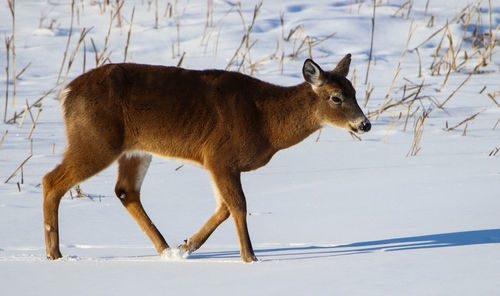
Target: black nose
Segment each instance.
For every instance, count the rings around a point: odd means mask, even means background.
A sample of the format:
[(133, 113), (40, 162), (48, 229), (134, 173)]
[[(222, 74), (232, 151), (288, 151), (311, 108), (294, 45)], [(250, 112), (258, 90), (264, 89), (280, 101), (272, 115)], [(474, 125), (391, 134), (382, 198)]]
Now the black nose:
[(371, 125), (370, 121), (366, 120), (368, 121), (363, 122), (360, 126), (360, 130), (364, 131), (365, 132), (366, 132), (370, 131), (371, 127)]

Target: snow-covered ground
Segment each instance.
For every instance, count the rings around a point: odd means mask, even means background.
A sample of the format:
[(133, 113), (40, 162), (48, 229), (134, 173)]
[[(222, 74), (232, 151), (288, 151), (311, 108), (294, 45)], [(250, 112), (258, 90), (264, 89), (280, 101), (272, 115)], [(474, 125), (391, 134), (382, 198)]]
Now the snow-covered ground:
[[(368, 83), (364, 85), (370, 46), (373, 7), (371, 1), (263, 1), (250, 36), (229, 67), (277, 84), (288, 85), (302, 83), (301, 64), (309, 56), (308, 41), (312, 42), (311, 57), (325, 69), (333, 68), (346, 53), (354, 55), (349, 76), (355, 81), (359, 102), (362, 106), (368, 89), (374, 88), (364, 109), (367, 114), (418, 91), (419, 100), (415, 100), (407, 117), (407, 103), (371, 116), (373, 128), (358, 141), (341, 129), (326, 127), (298, 145), (278, 153), (266, 167), (242, 176), (249, 210), (248, 223), (253, 244), (260, 263), (242, 264), (235, 229), (231, 218), (221, 225), (200, 250), (180, 261), (162, 259), (114, 195), (116, 164), (81, 185), (82, 190), (93, 198), (63, 198), (60, 209), (61, 261), (46, 261), (42, 224), (42, 176), (60, 162), (65, 142), (60, 106), (55, 97), (61, 86), (32, 108), (20, 127), (21, 115), (15, 123), (1, 124), (0, 137), (8, 130), (0, 149), (0, 287), (1, 295), (118, 295), (157, 294), (280, 295), (496, 295), (500, 294), (500, 151), (500, 109), (494, 101), (500, 103), (500, 57), (497, 46), (485, 55), (487, 62), (469, 77), (485, 47), (474, 43), (472, 36), (485, 36), (486, 42), (500, 23), (500, 3), (484, 1), (413, 0), (400, 9), (405, 1), (377, 1), (373, 50)], [(256, 1), (244, 1), (240, 7), (231, 1), (213, 1), (212, 24), (206, 28), (207, 1), (158, 1), (158, 21), (155, 25), (155, 1), (125, 1), (120, 11), (121, 28), (115, 18), (106, 44), (112, 6), (89, 0), (76, 1), (71, 29), (71, 1), (52, 1), (16, 0), (15, 48), (17, 73), (31, 63), (17, 81), (15, 106), (12, 106), (13, 63), (10, 49), (8, 121), (55, 86), (70, 30), (72, 34), (59, 82), (68, 81), (96, 65), (95, 49), (112, 62), (123, 62), (132, 12), (135, 7), (126, 61), (140, 63), (177, 65), (183, 53), (182, 67), (197, 69), (226, 68), (252, 21)], [(170, 245), (175, 246), (198, 230), (215, 208), (208, 172), (188, 165), (177, 170), (178, 163), (155, 157), (142, 188), (143, 205)], [(447, 75), (448, 67), (433, 75), (430, 66), (445, 55), (456, 54), (456, 64), (462, 63), (465, 51), (470, 59)], [(8, 1), (0, 2), (0, 35), (8, 37), (13, 33)], [(409, 155), (424, 109), (427, 113), (416, 156)], [(6, 73), (0, 70), (1, 115), (3, 120)], [(83, 29), (90, 29), (78, 49), (68, 72), (68, 65)], [(0, 46), (0, 68), (5, 70), (7, 50)], [(7, 179), (29, 156), (33, 155), (7, 183)], [(28, 140), (33, 121), (40, 109), (37, 123)], [(416, 46), (421, 58), (421, 77)], [(404, 50), (411, 30), (408, 51)], [(470, 20), (467, 30), (462, 25)]]

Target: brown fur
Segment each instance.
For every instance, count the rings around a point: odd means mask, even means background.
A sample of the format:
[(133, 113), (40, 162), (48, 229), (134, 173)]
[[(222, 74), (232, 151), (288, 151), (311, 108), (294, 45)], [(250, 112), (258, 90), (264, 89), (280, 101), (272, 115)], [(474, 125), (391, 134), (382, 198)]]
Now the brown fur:
[[(180, 247), (190, 252), (199, 248), (220, 223), (233, 215), (239, 239), (242, 259), (247, 262), (256, 260), (249, 237), (246, 222), (246, 204), (240, 180), (240, 173), (264, 166), (277, 151), (295, 145), (326, 123), (359, 132), (369, 130), (369, 123), (356, 102), (354, 89), (346, 77), (351, 62), (348, 54), (332, 72), (324, 72), (311, 59), (305, 62), (303, 72), (306, 82), (292, 87), (276, 86), (239, 73), (215, 70), (196, 71), (173, 67), (130, 64), (113, 64), (102, 66), (78, 77), (70, 83), (62, 105), (66, 130), (67, 146), (62, 163), (44, 177), (44, 220), (47, 256), (52, 259), (60, 258), (58, 231), (58, 210), (60, 199), (73, 186), (94, 175), (119, 158), (119, 174), (115, 190), (122, 203), (152, 241), (160, 254), (170, 247), (145, 213), (140, 201), (140, 187), (151, 158), (148, 153), (193, 161), (210, 171), (218, 200), (218, 209), (202, 228)], [(332, 95), (342, 99), (342, 105), (336, 104), (331, 100)], [(146, 153), (132, 153), (140, 150)]]

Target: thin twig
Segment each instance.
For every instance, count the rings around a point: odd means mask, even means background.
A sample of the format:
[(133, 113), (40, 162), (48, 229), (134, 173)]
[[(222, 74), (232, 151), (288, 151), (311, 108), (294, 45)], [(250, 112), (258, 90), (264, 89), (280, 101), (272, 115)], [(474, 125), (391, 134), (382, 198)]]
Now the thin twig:
[(68, 51), (71, 38), (73, 29), (74, 9), (75, 4), (75, 0), (72, 0), (71, 8), (71, 12), (70, 27), (66, 44), (65, 50), (63, 55), (63, 59), (61, 63), (59, 71), (56, 82), (56, 85), (58, 85), (60, 80), (65, 63), (67, 57), (67, 53)]
[[(42, 100), (46, 98), (49, 95), (54, 92), (57, 87), (58, 86), (55, 86), (51, 89), (29, 106), (28, 111), (33, 107), (35, 106), (39, 106)], [(11, 119), (6, 122), (8, 123), (14, 123), (18, 117), (22, 116), (23, 115), (25, 111), (23, 111), (17, 114), (17, 112)]]
[(451, 131), (457, 128), (465, 123), (474, 119), (481, 113), (487, 110), (485, 109), (484, 109), (467, 118), (458, 124), (453, 127), (445, 129), (447, 130), (445, 131)]
[(475, 67), (461, 84), (452, 92), (446, 100), (442, 102), (439, 106), (440, 109), (443, 109), (444, 106), (460, 89), (471, 77), (478, 69), (480, 66), (480, 64)]
[(17, 168), (7, 179), (4, 183), (7, 184), (16, 174), (27, 162), (33, 155), (29, 155)]
[(2, 146), (5, 139), (8, 133), (8, 130), (6, 130), (3, 135), (0, 141), (0, 147)]
[(132, 12), (129, 28), (127, 36), (126, 46), (125, 47), (124, 54), (124, 58), (123, 62), (126, 62), (127, 56), (130, 40), (132, 29), (133, 22), (135, 10), (135, 6), (134, 5)]
[(38, 111), (34, 120), (31, 128), (28, 135), (27, 139), (30, 139), (33, 131), (34, 131), (35, 127), (36, 127), (36, 123), (39, 117), (40, 113), (42, 110), (43, 109), (38, 109)]
[(368, 62), (365, 80), (364, 84), (366, 85), (368, 81), (369, 73), (372, 57), (373, 46), (374, 36), (375, 21), (376, 5), (376, 0), (373, 0), (373, 12), (372, 19), (371, 24), (372, 22), (371, 38), (370, 49)]

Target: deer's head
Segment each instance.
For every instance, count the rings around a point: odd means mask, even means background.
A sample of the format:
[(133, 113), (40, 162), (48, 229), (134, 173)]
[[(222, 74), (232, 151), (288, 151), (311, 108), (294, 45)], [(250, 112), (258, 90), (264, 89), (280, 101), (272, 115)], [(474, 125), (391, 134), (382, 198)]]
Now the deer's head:
[(334, 70), (330, 71), (323, 71), (316, 63), (309, 59), (306, 60), (303, 67), (303, 75), (305, 79), (311, 86), (319, 101), (317, 115), (320, 122), (329, 124), (358, 133), (368, 132), (371, 128), (371, 123), (364, 114), (358, 104), (355, 96), (356, 92), (351, 83), (346, 77), (349, 71), (351, 59), (351, 55), (347, 54), (338, 64)]

